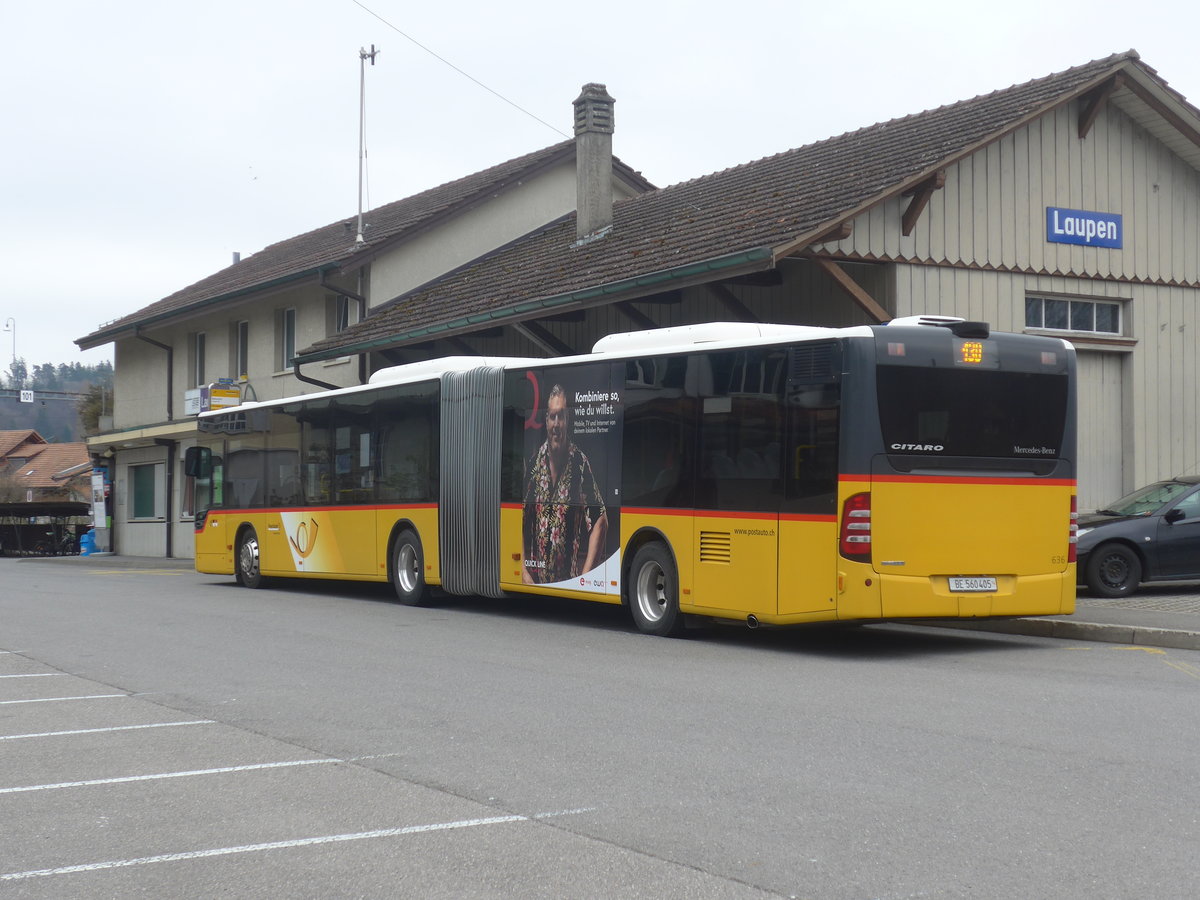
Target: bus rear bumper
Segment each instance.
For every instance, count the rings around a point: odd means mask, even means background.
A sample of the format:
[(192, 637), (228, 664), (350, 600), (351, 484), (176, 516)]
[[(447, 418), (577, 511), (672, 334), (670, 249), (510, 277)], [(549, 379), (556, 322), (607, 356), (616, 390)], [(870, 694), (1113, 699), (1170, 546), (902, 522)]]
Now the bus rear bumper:
[(947, 576), (916, 577), (889, 575), (880, 575), (881, 609), (882, 617), (888, 619), (942, 617), (970, 618), (1000, 616), (1058, 615), (1073, 613), (1075, 608), (1075, 574), (1073, 566), (1064, 572), (1023, 576), (998, 576), (996, 592), (951, 592)]

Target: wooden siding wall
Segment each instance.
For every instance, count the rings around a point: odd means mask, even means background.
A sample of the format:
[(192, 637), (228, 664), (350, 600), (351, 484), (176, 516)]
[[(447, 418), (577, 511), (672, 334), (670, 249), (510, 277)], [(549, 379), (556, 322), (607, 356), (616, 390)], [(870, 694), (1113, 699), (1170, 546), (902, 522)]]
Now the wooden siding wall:
[[(1084, 140), (1077, 136), (1079, 106), (1074, 102), (1034, 122), (947, 169), (945, 187), (933, 194), (912, 235), (903, 237), (899, 224), (909, 198), (896, 198), (856, 218), (850, 239), (825, 246), (828, 251), (866, 258), (905, 259), (1150, 282), (1200, 283), (1200, 174), (1112, 105), (1107, 105)], [(1122, 214), (1125, 248), (1118, 250), (1046, 242), (1046, 211), (1048, 206)]]
[[(1083, 296), (1098, 299), (1122, 300), (1125, 335), (1136, 340), (1130, 347), (1106, 349), (1079, 339), (1076, 343), (1084, 351), (1125, 357), (1119, 365), (1124, 383), (1122, 403), (1115, 410), (1110, 402), (1111, 390), (1101, 391), (1094, 385), (1081, 390), (1079, 416), (1081, 454), (1101, 442), (1107, 454), (1115, 444), (1123, 448), (1122, 490), (1129, 490), (1160, 477), (1200, 472), (1200, 374), (1196, 359), (1200, 329), (1200, 291), (1190, 288), (916, 265), (896, 265), (896, 314), (938, 313), (988, 321), (999, 330), (1023, 332), (1025, 295)], [(1092, 486), (1081, 484), (1081, 498)], [(1116, 498), (1108, 497), (1097, 500), (1101, 504)], [(1111, 366), (1103, 370), (1113, 378)]]

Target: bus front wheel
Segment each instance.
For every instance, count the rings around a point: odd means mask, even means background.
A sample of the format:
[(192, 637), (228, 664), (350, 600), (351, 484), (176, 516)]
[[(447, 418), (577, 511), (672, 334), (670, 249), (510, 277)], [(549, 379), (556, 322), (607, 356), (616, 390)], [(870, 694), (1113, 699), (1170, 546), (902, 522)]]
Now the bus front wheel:
[(677, 573), (670, 553), (662, 543), (654, 542), (643, 545), (636, 551), (630, 571), (629, 605), (635, 625), (643, 633), (660, 636), (675, 636), (682, 632), (684, 620), (679, 610)]
[(423, 606), (429, 602), (430, 592), (424, 576), (424, 564), (422, 547), (419, 537), (410, 529), (406, 529), (398, 535), (394, 545), (391, 576), (394, 588), (400, 603), (411, 606)]
[(238, 584), (248, 588), (257, 588), (261, 586), (263, 581), (260, 562), (260, 547), (255, 530), (247, 527), (242, 533), (238, 541), (235, 562), (235, 576)]

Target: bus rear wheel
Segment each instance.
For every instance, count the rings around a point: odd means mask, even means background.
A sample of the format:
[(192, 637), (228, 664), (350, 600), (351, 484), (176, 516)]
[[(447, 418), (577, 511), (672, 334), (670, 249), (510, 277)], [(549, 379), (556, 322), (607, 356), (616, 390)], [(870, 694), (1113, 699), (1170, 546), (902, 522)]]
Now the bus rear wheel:
[(241, 534), (238, 540), (235, 558), (235, 576), (238, 584), (245, 587), (254, 589), (260, 587), (263, 581), (261, 570), (260, 547), (255, 530), (251, 527), (247, 527)]
[(659, 636), (676, 636), (682, 632), (684, 620), (678, 606), (678, 581), (675, 566), (670, 553), (662, 543), (653, 542), (641, 546), (635, 554), (630, 571), (628, 603), (635, 625), (642, 633)]
[(430, 599), (430, 591), (424, 576), (424, 567), (423, 552), (420, 539), (412, 529), (405, 529), (397, 536), (393, 549), (391, 574), (393, 585), (398, 599), (403, 605), (416, 606), (427, 605)]

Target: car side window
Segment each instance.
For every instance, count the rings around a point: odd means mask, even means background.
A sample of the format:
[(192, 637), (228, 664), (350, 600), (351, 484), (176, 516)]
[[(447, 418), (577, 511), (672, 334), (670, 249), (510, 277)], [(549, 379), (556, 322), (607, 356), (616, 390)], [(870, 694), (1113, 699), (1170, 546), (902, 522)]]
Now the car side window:
[(1196, 491), (1179, 502), (1175, 508), (1183, 512), (1183, 519), (1194, 519), (1200, 517), (1200, 491)]

